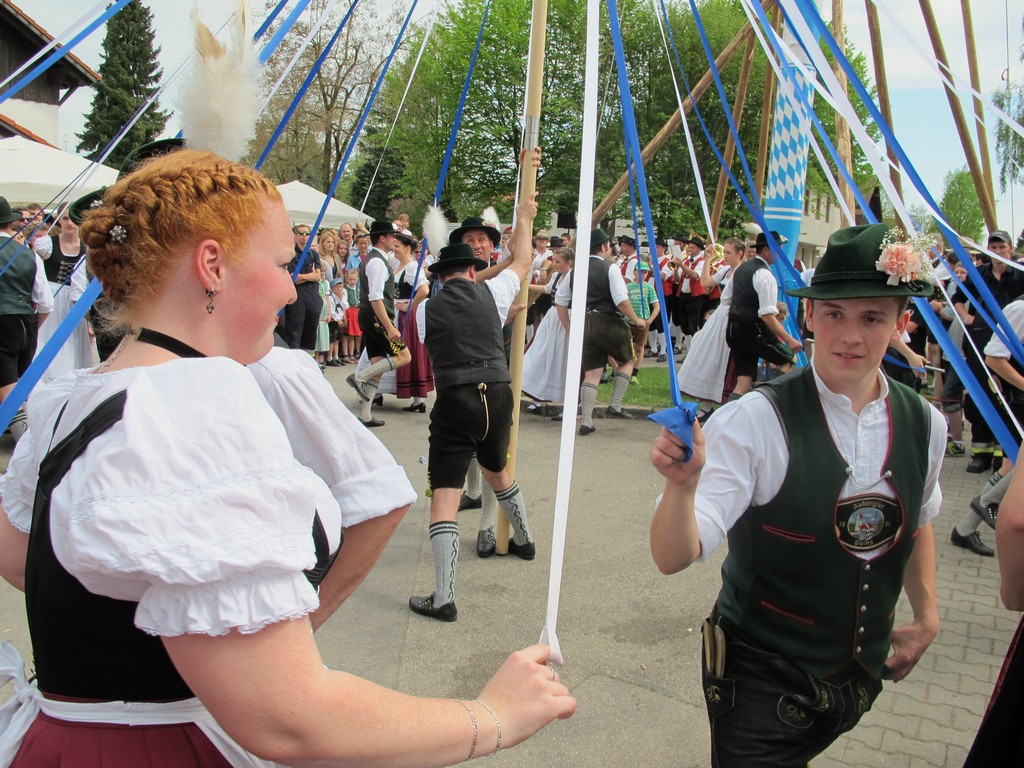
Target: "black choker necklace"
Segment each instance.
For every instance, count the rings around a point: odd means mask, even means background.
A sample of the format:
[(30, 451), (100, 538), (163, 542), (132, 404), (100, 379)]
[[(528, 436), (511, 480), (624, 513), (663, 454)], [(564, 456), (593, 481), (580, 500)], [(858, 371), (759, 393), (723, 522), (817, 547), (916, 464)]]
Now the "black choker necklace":
[(183, 358), (202, 358), (207, 356), (181, 341), (165, 334), (145, 328), (140, 328), (136, 336), (137, 341), (161, 348)]

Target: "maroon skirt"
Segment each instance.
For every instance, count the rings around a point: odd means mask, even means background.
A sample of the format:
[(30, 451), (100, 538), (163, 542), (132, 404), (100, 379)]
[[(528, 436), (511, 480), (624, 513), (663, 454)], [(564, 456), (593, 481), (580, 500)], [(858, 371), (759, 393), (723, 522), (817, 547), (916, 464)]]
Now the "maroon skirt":
[(402, 331), (403, 339), (411, 355), (411, 363), (395, 370), (396, 380), (396, 397), (400, 399), (415, 397), (425, 398), (434, 388), (432, 368), (426, 348), (419, 338), (416, 317), (403, 312), (398, 312), (398, 323)]
[(30, 727), (10, 768), (231, 768), (229, 763), (196, 724), (142, 725), (73, 722), (55, 719), (41, 712)]

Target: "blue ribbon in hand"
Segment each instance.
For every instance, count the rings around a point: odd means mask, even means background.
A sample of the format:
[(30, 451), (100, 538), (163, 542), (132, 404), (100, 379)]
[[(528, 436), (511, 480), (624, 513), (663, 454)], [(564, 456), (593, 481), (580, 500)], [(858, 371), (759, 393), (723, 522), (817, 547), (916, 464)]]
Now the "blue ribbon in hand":
[(693, 428), (697, 415), (697, 403), (688, 402), (677, 406), (662, 410), (646, 417), (667, 429), (683, 443), (684, 454), (683, 463), (688, 462), (692, 456)]

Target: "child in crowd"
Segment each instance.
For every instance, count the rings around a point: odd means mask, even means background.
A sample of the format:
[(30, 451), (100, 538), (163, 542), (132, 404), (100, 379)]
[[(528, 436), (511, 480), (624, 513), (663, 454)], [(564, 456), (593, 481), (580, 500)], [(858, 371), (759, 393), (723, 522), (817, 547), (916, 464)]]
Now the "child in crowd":
[(327, 365), (333, 367), (341, 366), (346, 363), (339, 356), (340, 338), (346, 323), (345, 313), (348, 307), (346, 294), (345, 281), (336, 277), (331, 283), (331, 292), (328, 297), (329, 307), (329, 317), (328, 324), (330, 345), (328, 355)]
[(342, 342), (343, 362), (356, 364), (361, 351), (360, 344), (361, 331), (358, 320), (358, 309), (360, 301), (358, 279), (359, 275), (358, 270), (351, 269), (346, 272), (345, 281), (345, 295), (348, 306), (345, 311), (345, 324)]

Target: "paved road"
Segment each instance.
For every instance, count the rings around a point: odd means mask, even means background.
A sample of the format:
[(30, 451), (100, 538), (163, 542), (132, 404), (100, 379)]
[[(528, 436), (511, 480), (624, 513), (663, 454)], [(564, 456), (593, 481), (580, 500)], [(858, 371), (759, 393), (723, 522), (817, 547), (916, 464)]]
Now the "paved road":
[[(645, 455), (656, 428), (650, 422), (600, 420), (596, 434), (578, 440), (557, 633), (567, 664), (561, 675), (579, 699), (579, 711), (572, 720), (557, 723), (526, 744), (496, 756), (493, 766), (603, 767), (707, 766), (709, 750), (698, 668), (701, 623), (718, 591), (721, 552), (710, 563), (668, 578), (657, 573), (648, 552), (647, 531), (659, 482)], [(317, 634), (326, 663), (413, 694), (473, 697), (509, 651), (536, 642), (544, 622), (560, 426), (546, 418), (523, 415), (518, 472), (538, 542), (538, 559), (531, 564), (514, 558), (477, 559), (473, 550), (478, 512), (464, 513), (460, 520), (465, 545), (458, 572), (459, 621), (450, 625), (412, 615), (405, 604), (409, 595), (432, 591), (433, 567), (426, 536), (427, 500), (421, 496), (398, 530), (377, 569), (341, 611)], [(936, 527), (942, 633), (908, 680), (887, 687), (861, 725), (814, 763), (814, 768), (960, 766), (976, 730), (1017, 619), (999, 604), (997, 564), (948, 545), (949, 531), (985, 480), (965, 473), (966, 459), (949, 459), (943, 470), (944, 509)], [(388, 423), (378, 431), (419, 490), (425, 488), (426, 415), (402, 413), (392, 397), (374, 413)], [(0, 588), (0, 638), (11, 640), (27, 655), (28, 644), (20, 595), (7, 587)], [(354, 405), (354, 394), (342, 383), (348, 368), (335, 368), (327, 374), (346, 404)], [(8, 436), (0, 439), (0, 467), (5, 465), (12, 445)], [(985, 541), (994, 545), (994, 534), (983, 528)], [(901, 603), (900, 619), (910, 616), (906, 603)]]

